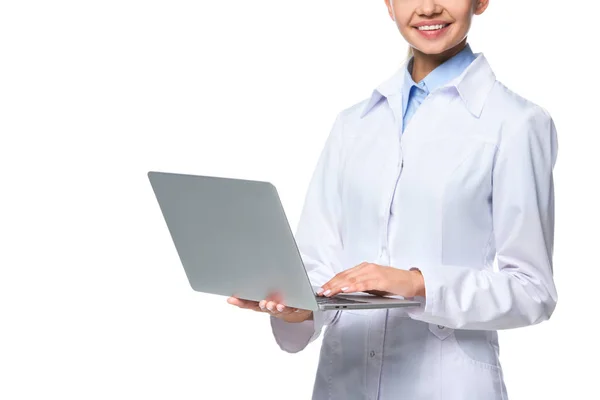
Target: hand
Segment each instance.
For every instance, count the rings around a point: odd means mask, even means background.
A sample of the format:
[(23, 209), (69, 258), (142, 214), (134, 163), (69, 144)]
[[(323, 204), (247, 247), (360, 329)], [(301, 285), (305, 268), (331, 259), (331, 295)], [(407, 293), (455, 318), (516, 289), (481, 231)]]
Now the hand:
[(396, 295), (407, 297), (424, 296), (425, 292), (424, 281), (420, 271), (415, 269), (409, 271), (371, 263), (363, 262), (363, 263), (337, 274), (329, 281), (322, 286), (322, 290), (318, 294), (330, 297), (340, 293), (365, 292), (380, 295)]
[(240, 308), (248, 309), (259, 312), (270, 314), (270, 315), (281, 319), (287, 322), (297, 323), (313, 319), (313, 312), (310, 310), (306, 310), (297, 308), (289, 307), (272, 300), (261, 300), (260, 302), (249, 300), (245, 300), (234, 297), (229, 297), (227, 300), (229, 304), (237, 306)]

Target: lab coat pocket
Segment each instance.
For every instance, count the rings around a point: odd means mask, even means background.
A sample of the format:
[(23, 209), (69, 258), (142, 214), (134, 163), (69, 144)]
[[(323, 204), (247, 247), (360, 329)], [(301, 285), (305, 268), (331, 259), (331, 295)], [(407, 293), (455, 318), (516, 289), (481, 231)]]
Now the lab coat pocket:
[(499, 365), (497, 349), (488, 338), (488, 332), (484, 331), (466, 330), (455, 330), (451, 341), (455, 346), (458, 356), (479, 367), (495, 371), (500, 369)]
[(475, 331), (455, 330), (430, 324), (429, 329), (439, 343), (439, 357), (437, 361), (442, 372), (441, 390), (444, 395), (443, 399), (479, 400), (483, 399), (490, 400), (506, 400), (506, 390), (502, 381), (502, 373), (493, 348), (484, 331)]
[(456, 330), (439, 325), (429, 324), (429, 331), (433, 334), (440, 340), (445, 340), (453, 357), (481, 368), (489, 370), (498, 370), (499, 367), (496, 349), (488, 339), (486, 331), (462, 330)]

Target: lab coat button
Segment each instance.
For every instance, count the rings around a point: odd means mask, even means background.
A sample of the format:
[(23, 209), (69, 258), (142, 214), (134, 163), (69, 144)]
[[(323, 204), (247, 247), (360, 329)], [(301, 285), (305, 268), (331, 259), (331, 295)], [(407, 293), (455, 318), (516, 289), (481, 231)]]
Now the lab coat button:
[(437, 325), (438, 329), (443, 330), (445, 327), (441, 325)]
[(375, 351), (372, 350), (370, 353), (370, 357), (374, 357), (375, 355)]

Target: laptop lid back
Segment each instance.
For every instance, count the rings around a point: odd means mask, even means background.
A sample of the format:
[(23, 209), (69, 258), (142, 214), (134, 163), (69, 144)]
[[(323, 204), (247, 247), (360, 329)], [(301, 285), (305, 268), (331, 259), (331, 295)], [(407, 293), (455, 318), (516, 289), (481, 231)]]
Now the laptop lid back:
[(316, 310), (317, 306), (311, 286), (276, 188), (268, 182), (205, 176), (189, 175), (150, 171), (148, 176), (169, 231), (191, 287), (197, 291), (259, 301), (267, 298), (282, 302), (290, 306)]

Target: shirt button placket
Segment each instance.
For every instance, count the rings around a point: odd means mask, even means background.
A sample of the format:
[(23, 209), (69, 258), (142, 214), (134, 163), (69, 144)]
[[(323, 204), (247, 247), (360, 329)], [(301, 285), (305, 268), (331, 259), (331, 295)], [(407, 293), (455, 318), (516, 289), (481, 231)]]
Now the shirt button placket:
[(383, 310), (374, 310), (373, 314), (369, 317), (368, 328), (368, 335), (367, 360), (367, 374), (366, 378), (367, 382), (367, 398), (374, 399), (378, 398), (380, 376), (382, 371), (383, 351), (383, 347), (385, 331), (382, 327), (385, 326), (385, 319), (386, 312)]

